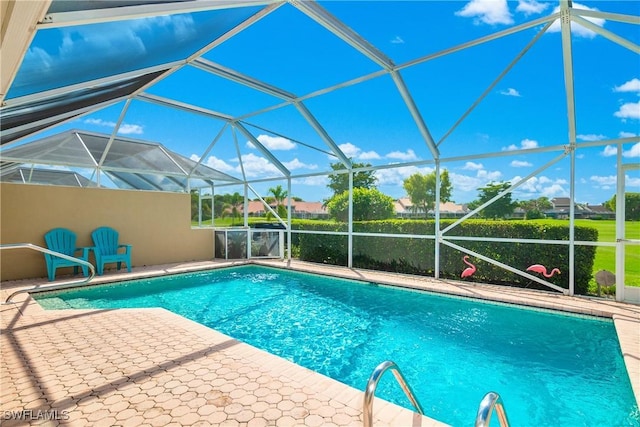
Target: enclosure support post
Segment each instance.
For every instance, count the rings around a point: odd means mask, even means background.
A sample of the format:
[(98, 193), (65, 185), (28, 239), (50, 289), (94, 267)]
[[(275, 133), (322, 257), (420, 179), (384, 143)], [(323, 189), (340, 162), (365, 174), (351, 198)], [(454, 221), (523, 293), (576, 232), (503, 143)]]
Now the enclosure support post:
[(353, 268), (353, 170), (351, 169), (349, 173), (349, 199), (348, 222), (348, 259), (347, 263), (348, 268)]
[(211, 189), (211, 226), (214, 227), (215, 225), (215, 190), (215, 185), (212, 180)]
[(201, 188), (198, 188), (198, 226), (201, 227), (202, 225), (202, 193)]
[(569, 295), (574, 295), (575, 279), (575, 233), (574, 229), (575, 201), (575, 158), (576, 136), (575, 104), (572, 55), (571, 24), (571, 4), (570, 0), (560, 0), (560, 17), (565, 87), (567, 110), (569, 136), (570, 162), (570, 211), (569, 238), (570, 242), (569, 249)]
[(440, 163), (439, 159), (436, 159), (435, 166), (436, 183), (435, 186), (435, 207), (434, 205), (435, 221), (434, 231), (435, 239), (435, 260), (434, 258), (435, 266), (434, 277), (439, 280), (440, 248), (440, 242), (441, 238), (440, 227), (440, 196), (441, 198), (440, 189), (441, 184), (440, 171)]
[[(287, 179), (287, 192), (288, 196), (287, 217), (287, 240), (288, 254), (287, 258), (289, 262), (293, 256), (291, 254), (292, 250), (292, 216), (292, 189), (291, 178), (290, 175)], [(280, 253), (282, 254), (282, 249)], [(282, 238), (279, 239), (282, 241)]]
[(624, 232), (625, 224), (625, 171), (622, 162), (622, 155), (623, 145), (617, 145), (617, 173), (616, 196), (616, 253), (615, 257), (616, 297), (616, 301), (624, 301), (625, 281), (624, 277), (625, 273), (624, 261), (625, 259), (625, 236)]

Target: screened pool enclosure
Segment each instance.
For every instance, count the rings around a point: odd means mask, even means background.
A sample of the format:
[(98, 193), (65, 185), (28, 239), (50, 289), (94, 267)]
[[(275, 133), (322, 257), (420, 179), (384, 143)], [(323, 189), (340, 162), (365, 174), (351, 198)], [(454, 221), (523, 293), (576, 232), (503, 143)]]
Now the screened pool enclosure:
[[(335, 238), (344, 256), (327, 262), (353, 267), (377, 245), (404, 243), (427, 249), (434, 263), (418, 268), (439, 279), (461, 275), (451, 267), (467, 254), (486, 267), (565, 294), (574, 294), (582, 248), (603, 247), (615, 251), (615, 264), (608, 267), (623, 284), (629, 248), (636, 248), (640, 239), (625, 232), (625, 193), (640, 192), (640, 102), (640, 15), (635, 1), (500, 1), (346, 2), (233, 0), (81, 1), (2, 1), (2, 87), (0, 173), (3, 182), (13, 182), (199, 193), (201, 200), (212, 200), (214, 195), (241, 194), (244, 227), (248, 226), (248, 200), (260, 201), (271, 217), (285, 227), (288, 249), (300, 239)], [(395, 229), (353, 223), (354, 190), (362, 173), (373, 177), (372, 187), (395, 200), (407, 197), (406, 182), (409, 176), (435, 174), (433, 209), (422, 213), (436, 222), (430, 232), (415, 228)], [(488, 207), (506, 200), (534, 200), (543, 197), (569, 199), (566, 236), (475, 235), (463, 226)], [(326, 203), (333, 195), (330, 185), (334, 176), (345, 177), (349, 208), (344, 226), (326, 229), (292, 225), (296, 200)], [(483, 252), (478, 242), (497, 245), (505, 253), (536, 247), (560, 248), (566, 264), (562, 284), (525, 270), (528, 265), (511, 265), (493, 252)], [(575, 226), (575, 203), (599, 205), (615, 196), (616, 236), (608, 241), (582, 239)], [(439, 201), (472, 205), (458, 219), (443, 221)], [(286, 216), (267, 202), (276, 187), (285, 195)], [(640, 300), (636, 287), (616, 286), (616, 300)], [(478, 202), (480, 191), (498, 182), (501, 190)], [(447, 171), (452, 191), (441, 194), (442, 172)], [(403, 264), (401, 254), (387, 263)]]

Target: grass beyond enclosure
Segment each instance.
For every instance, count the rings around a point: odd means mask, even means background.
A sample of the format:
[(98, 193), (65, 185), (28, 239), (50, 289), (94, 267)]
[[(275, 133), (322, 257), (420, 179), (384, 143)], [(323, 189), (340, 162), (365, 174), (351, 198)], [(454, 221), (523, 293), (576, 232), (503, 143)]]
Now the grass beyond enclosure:
[[(636, 286), (640, 287), (640, 245), (627, 245), (626, 249), (625, 264), (625, 280), (627, 286)], [(576, 226), (581, 226), (594, 228), (598, 230), (598, 241), (615, 243), (616, 224), (615, 220), (599, 220), (577, 219), (575, 222)], [(615, 273), (615, 247), (597, 247), (593, 270), (593, 275), (600, 270), (607, 270)], [(630, 221), (625, 222), (625, 238), (636, 240), (640, 240), (640, 222)], [(554, 225), (561, 224), (569, 224), (569, 220), (543, 219), (538, 220), (532, 220), (532, 222)], [(222, 219), (216, 218), (216, 226), (226, 227), (232, 225), (232, 219), (227, 217)], [(249, 220), (249, 224), (267, 221), (264, 217), (258, 218), (252, 216)], [(589, 290), (595, 294), (597, 287), (595, 279), (591, 279)], [(236, 225), (240, 225), (241, 220), (235, 219)], [(192, 224), (197, 227), (197, 221)], [(209, 225), (211, 221), (208, 221), (205, 226)]]
[[(625, 282), (627, 286), (635, 286), (640, 287), (640, 245), (627, 245), (625, 252)], [(598, 230), (598, 241), (614, 243), (616, 240), (616, 224), (615, 220), (598, 220), (578, 219), (574, 221), (576, 226), (592, 227)], [(594, 274), (601, 270), (607, 270), (615, 273), (615, 247), (597, 247), (593, 270)], [(640, 222), (634, 221), (627, 221), (625, 224), (625, 239), (640, 240)], [(569, 220), (540, 219), (535, 221), (541, 223), (553, 224), (564, 223), (568, 225)], [(595, 293), (597, 288), (595, 279), (591, 279), (590, 290)]]

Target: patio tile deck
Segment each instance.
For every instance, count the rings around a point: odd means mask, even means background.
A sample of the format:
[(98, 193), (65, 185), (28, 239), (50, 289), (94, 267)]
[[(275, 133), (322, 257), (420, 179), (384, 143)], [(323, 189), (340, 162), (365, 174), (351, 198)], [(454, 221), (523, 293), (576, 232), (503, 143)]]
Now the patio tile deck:
[[(231, 338), (225, 335), (162, 309), (79, 310), (45, 311), (29, 297), (23, 294), (15, 298), (16, 303), (0, 306), (3, 331), (1, 337), (2, 363), (0, 367), (0, 408), (5, 426), (26, 425), (24, 421), (9, 418), (33, 417), (33, 425), (113, 425), (132, 426), (140, 425), (339, 426), (362, 425), (362, 392)], [(439, 281), (411, 276), (319, 266), (314, 264), (271, 261), (264, 264), (325, 274), (329, 271), (340, 276), (466, 296), (546, 307), (558, 307), (575, 312), (613, 317), (636, 397), (640, 396), (640, 306), (546, 293)], [(416, 425), (435, 426), (443, 424), (376, 398), (374, 406), (374, 426)], [(220, 266), (230, 263), (196, 263), (136, 269), (131, 274), (109, 273), (95, 281), (109, 281)], [(0, 293), (3, 301), (11, 290), (48, 282), (32, 281), (5, 282)]]

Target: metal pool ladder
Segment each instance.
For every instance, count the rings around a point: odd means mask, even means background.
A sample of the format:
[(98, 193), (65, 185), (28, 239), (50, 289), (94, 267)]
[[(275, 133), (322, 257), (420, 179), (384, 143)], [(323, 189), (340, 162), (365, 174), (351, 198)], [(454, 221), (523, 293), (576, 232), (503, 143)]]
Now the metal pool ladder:
[(494, 409), (496, 410), (501, 427), (509, 427), (509, 424), (504, 406), (501, 398), (498, 393), (490, 392), (485, 395), (480, 404), (476, 418), (475, 427), (488, 427), (490, 422), (492, 413)]
[(376, 367), (369, 379), (365, 391), (363, 407), (363, 427), (372, 427), (373, 421), (373, 400), (377, 385), (382, 376), (387, 370), (391, 369), (394, 376), (412, 404), (422, 416), (424, 412), (421, 406), (410, 387), (407, 383), (398, 366), (392, 361), (385, 361)]
[(93, 265), (87, 261), (54, 251), (29, 243), (19, 243), (17, 244), (10, 244), (0, 245), (0, 249), (30, 249), (56, 256), (64, 259), (69, 260), (88, 267), (90, 271), (89, 277), (80, 281), (70, 282), (47, 286), (38, 286), (30, 288), (17, 290), (8, 296), (4, 303), (10, 303), (13, 297), (21, 293), (32, 293), (41, 292), (64, 289), (79, 286), (89, 282), (95, 277), (95, 269)]
[[(372, 427), (373, 423), (373, 400), (378, 383), (385, 372), (390, 369), (409, 400), (420, 415), (424, 415), (424, 411), (397, 365), (392, 361), (385, 361), (378, 365), (374, 370), (368, 381), (365, 392), (363, 404), (363, 427)], [(509, 424), (503, 402), (498, 393), (492, 392), (488, 392), (484, 397), (480, 403), (475, 422), (475, 427), (488, 427), (490, 422), (494, 408), (497, 412), (501, 427), (509, 427)]]

